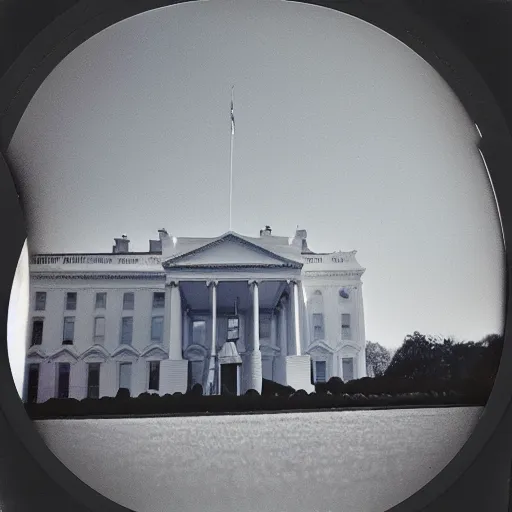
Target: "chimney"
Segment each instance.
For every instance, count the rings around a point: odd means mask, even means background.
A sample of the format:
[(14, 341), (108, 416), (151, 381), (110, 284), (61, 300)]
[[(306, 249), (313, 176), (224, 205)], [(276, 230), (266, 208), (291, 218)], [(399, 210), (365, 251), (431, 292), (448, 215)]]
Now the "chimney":
[(169, 236), (165, 229), (160, 229), (158, 230), (159, 236), (159, 240), (149, 240), (149, 252), (152, 253), (156, 253), (161, 254), (162, 252), (162, 240)]
[(113, 253), (128, 253), (129, 251), (129, 246), (130, 240), (128, 240), (127, 235), (123, 234), (121, 238), (115, 238), (114, 240), (115, 244), (113, 247)]
[(152, 253), (161, 253), (162, 247), (162, 245), (161, 240), (151, 240), (150, 238), (149, 243), (149, 252)]
[(161, 254), (168, 255), (174, 253), (173, 242), (173, 238), (167, 231), (167, 230), (162, 228), (158, 230), (159, 236), (159, 240), (161, 248)]
[(265, 229), (261, 230), (260, 231), (260, 237), (267, 236), (271, 236), (272, 231), (271, 227), (267, 225), (266, 227), (265, 225)]
[(311, 252), (307, 244), (307, 232), (306, 230), (297, 228), (294, 239), (293, 240), (293, 244), (300, 248), (302, 252), (306, 253)]

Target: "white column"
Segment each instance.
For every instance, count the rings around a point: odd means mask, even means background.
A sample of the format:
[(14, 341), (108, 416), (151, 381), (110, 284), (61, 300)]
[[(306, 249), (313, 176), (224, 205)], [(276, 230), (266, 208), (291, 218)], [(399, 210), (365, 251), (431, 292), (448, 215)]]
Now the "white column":
[(167, 344), (167, 349), (169, 352), (169, 358), (171, 358), (170, 352), (171, 342), (171, 286), (167, 281), (165, 288), (165, 305), (164, 316), (163, 337), (164, 343)]
[(182, 360), (182, 315), (181, 298), (179, 284), (176, 280), (170, 283), (170, 324), (169, 355), (169, 359), (174, 360)]
[(251, 288), (253, 305), (252, 310), (252, 321), (253, 325), (251, 335), (251, 343), (249, 348), (246, 352), (244, 360), (244, 367), (243, 371), (244, 375), (243, 392), (253, 389), (260, 393), (262, 389), (262, 362), (259, 339), (259, 282), (253, 280), (248, 283)]
[(293, 303), (292, 302), (293, 311), (292, 315), (293, 319), (293, 333), (294, 347), (295, 355), (301, 355), (300, 336), (300, 319), (299, 296), (298, 283), (292, 280), (290, 288), (292, 293), (292, 297)]
[(183, 321), (183, 347), (184, 351), (189, 345), (190, 341), (190, 320), (189, 311), (188, 307), (187, 307), (184, 312)]
[(259, 351), (260, 347), (259, 330), (259, 286), (257, 281), (252, 281), (252, 293), (253, 307), (252, 309), (253, 313), (252, 317), (253, 321), (252, 340), (252, 351)]
[(117, 378), (118, 370), (117, 361), (110, 359), (100, 364), (100, 373), (99, 386), (100, 398), (105, 396), (109, 397), (115, 396), (117, 392)]
[(218, 283), (216, 281), (212, 281), (210, 286), (211, 292), (212, 316), (212, 329), (211, 352), (212, 355), (216, 355), (217, 331), (217, 287)]
[(218, 373), (216, 354), (217, 328), (217, 289), (218, 281), (207, 281), (207, 286), (210, 290), (211, 304), (212, 326), (211, 331), (210, 352), (209, 369), (207, 381), (207, 389), (205, 390), (205, 394), (218, 394)]
[[(303, 284), (299, 284), (300, 304), (301, 324), (301, 346), (303, 350), (308, 351), (311, 344), (312, 335), (312, 331), (310, 323), (310, 318), (307, 303), (307, 297), (304, 289), (302, 285)], [(325, 328), (325, 314), (324, 316), (324, 330)]]
[(49, 399), (56, 397), (56, 381), (57, 375), (55, 362), (52, 360), (46, 360), (41, 362), (40, 367), (39, 381), (38, 392), (38, 402), (44, 402)]
[(176, 392), (185, 393), (187, 388), (188, 361), (183, 358), (183, 319), (182, 306), (179, 282), (171, 280), (166, 283), (165, 299), (166, 307), (166, 312), (164, 320), (164, 338), (168, 346), (169, 355), (167, 359), (162, 360), (160, 364), (159, 395), (172, 394)]
[(359, 282), (355, 291), (357, 298), (357, 306), (358, 336), (361, 348), (360, 352), (358, 356), (358, 363), (357, 374), (356, 378), (361, 378), (367, 376), (366, 364), (366, 341), (364, 321), (364, 313), (362, 295), (362, 284), (363, 283)]
[(277, 320), (275, 311), (272, 311), (270, 327), (270, 341), (272, 346), (277, 346)]
[(283, 297), (280, 302), (279, 309), (279, 344), (282, 357), (288, 355), (288, 338), (287, 317), (287, 313), (286, 298)]
[(138, 397), (140, 394), (148, 391), (149, 379), (148, 367), (149, 365), (148, 361), (144, 358), (140, 357), (132, 365), (133, 370), (132, 375), (131, 396)]
[(87, 365), (83, 360), (79, 360), (70, 366), (70, 375), (69, 394), (70, 398), (75, 398), (79, 400), (84, 399), (87, 395)]

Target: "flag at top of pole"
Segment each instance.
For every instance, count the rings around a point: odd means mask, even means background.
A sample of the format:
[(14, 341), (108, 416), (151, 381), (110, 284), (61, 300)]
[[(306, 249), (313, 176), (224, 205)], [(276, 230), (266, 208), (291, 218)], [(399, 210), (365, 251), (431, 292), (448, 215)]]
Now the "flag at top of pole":
[(235, 131), (234, 109), (233, 93), (234, 87), (234, 85), (232, 88), (231, 108), (231, 134), (234, 135)]
[(230, 162), (230, 180), (229, 203), (229, 229), (231, 232), (232, 226), (232, 207), (233, 185), (233, 147), (235, 130), (234, 109), (234, 86), (232, 86), (231, 95), (231, 127)]

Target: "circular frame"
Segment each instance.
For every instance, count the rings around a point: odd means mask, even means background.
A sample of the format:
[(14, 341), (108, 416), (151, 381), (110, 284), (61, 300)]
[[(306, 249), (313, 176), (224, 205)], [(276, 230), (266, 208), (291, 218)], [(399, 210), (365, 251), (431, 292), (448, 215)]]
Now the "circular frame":
[[(511, 417), (512, 379), (512, 334), (509, 321), (512, 313), (510, 303), (510, 260), (506, 242), (512, 240), (512, 202), (507, 202), (507, 175), (512, 158), (512, 139), (502, 114), (487, 86), (466, 57), (429, 25), (402, 3), (383, 0), (342, 0), (335, 2), (324, 0), (298, 1), (324, 7), (352, 15), (377, 27), (404, 43), (433, 67), (451, 87), (482, 134), (480, 149), (486, 158), (500, 213), (505, 244), (506, 294), (505, 342), (500, 366), (494, 387), (482, 416), (469, 439), (451, 462), (435, 477), (415, 494), (394, 507), (389, 512), (421, 511), (450, 488), (471, 465), (491, 438), (506, 414)], [(2, 225), (10, 231), (9, 243), (3, 250), (4, 264), (0, 272), (0, 295), (3, 306), (0, 321), (6, 334), (8, 303), (15, 269), (26, 237), (23, 215), (5, 153), (21, 117), (37, 89), (61, 60), (78, 46), (97, 33), (118, 22), (149, 10), (184, 3), (190, 0), (130, 0), (86, 1), (76, 3), (44, 28), (28, 45), (0, 80), (0, 190), (4, 191)], [(10, 369), (5, 335), (0, 342), (0, 406), (11, 431), (4, 434), (19, 439), (20, 448), (37, 469), (55, 484), (51, 491), (61, 491), (60, 507), (64, 496), (68, 501), (70, 510), (124, 511), (129, 510), (103, 496), (76, 477), (47, 447), (27, 415), (17, 393)]]

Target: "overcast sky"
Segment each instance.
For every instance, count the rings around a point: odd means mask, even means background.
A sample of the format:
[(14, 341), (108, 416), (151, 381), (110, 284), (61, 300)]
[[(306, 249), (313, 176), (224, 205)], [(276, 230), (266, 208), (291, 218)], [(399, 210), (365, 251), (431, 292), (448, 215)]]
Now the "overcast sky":
[(158, 9), (132, 18), (105, 30), (76, 49), (53, 71), (34, 97), (20, 123), (8, 151), (22, 192), (28, 223), (31, 252), (110, 252), (114, 237), (127, 233), (133, 250), (144, 251), (162, 226), (175, 236), (218, 236), (229, 229), (230, 91), (234, 83), (236, 130), (234, 151), (233, 230), (253, 237), (267, 223), (277, 235), (292, 236), (297, 225), (308, 230), (309, 247), (318, 252), (357, 250), (360, 263), (368, 269), (363, 277), (367, 339), (395, 348), (414, 330), (474, 341), (491, 332), (503, 331), (503, 248), (494, 198), (477, 146), (478, 132), (449, 87), (428, 64), (397, 40), (373, 26), (346, 15), (319, 7), (278, 1), (212, 0)]

